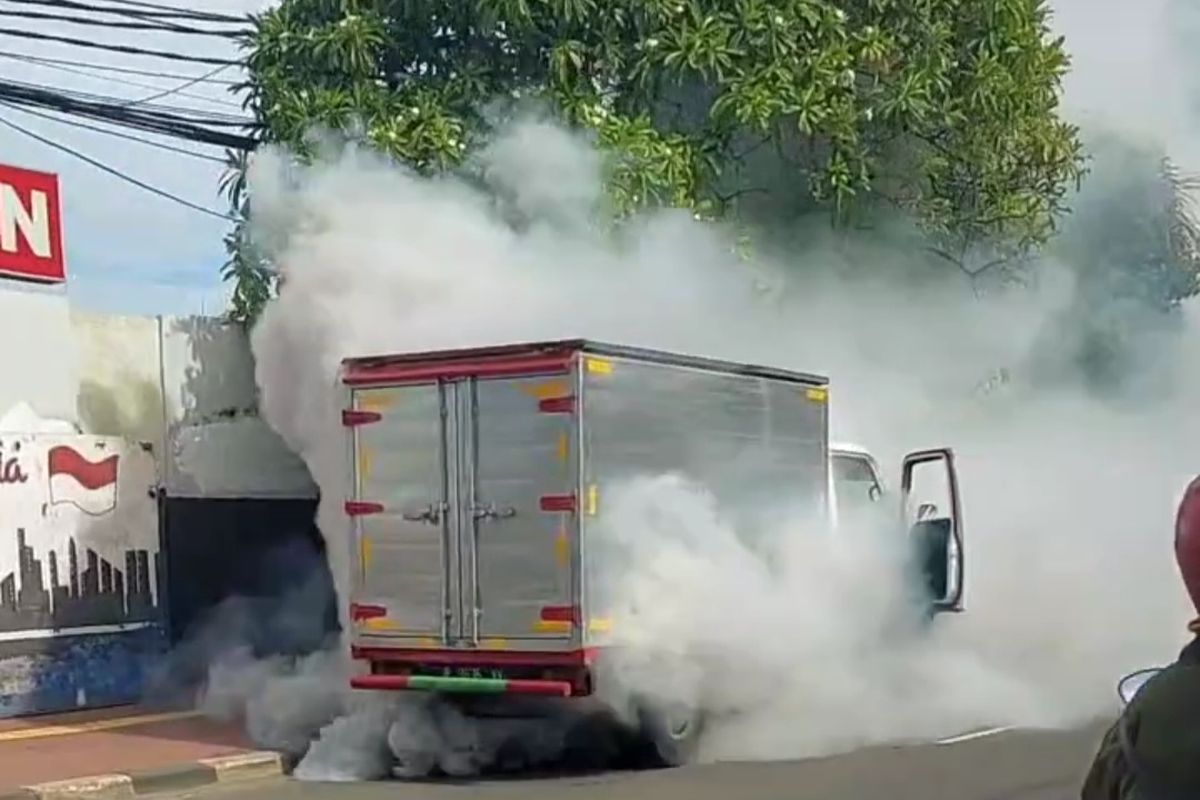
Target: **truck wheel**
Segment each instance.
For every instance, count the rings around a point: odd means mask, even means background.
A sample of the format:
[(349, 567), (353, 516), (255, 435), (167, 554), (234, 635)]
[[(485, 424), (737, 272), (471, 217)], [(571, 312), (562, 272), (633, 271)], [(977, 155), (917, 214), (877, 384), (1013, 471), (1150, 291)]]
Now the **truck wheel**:
[(648, 704), (639, 708), (639, 723), (642, 742), (643, 759), (650, 768), (671, 768), (685, 765), (695, 760), (704, 726), (704, 717), (701, 711), (686, 706), (673, 704), (666, 706)]

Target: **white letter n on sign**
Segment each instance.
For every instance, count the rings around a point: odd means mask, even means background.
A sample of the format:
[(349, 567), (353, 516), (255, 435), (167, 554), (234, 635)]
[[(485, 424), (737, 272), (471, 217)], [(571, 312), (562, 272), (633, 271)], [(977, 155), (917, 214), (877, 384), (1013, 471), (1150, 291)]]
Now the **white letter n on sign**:
[(30, 190), (30, 208), (26, 208), (15, 188), (6, 184), (0, 183), (0, 250), (10, 253), (18, 252), (18, 231), (36, 257), (49, 259), (52, 255), (47, 193), (36, 190)]

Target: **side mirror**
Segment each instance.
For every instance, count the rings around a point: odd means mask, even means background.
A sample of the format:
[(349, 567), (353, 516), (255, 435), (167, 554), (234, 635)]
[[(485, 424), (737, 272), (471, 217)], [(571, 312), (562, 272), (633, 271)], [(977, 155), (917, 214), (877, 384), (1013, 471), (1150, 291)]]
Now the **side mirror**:
[(914, 452), (905, 457), (902, 468), (901, 491), (901, 514), (909, 533), (915, 565), (919, 572), (932, 612), (957, 612), (963, 610), (964, 578), (963, 530), (961, 516), (961, 503), (953, 452), (948, 447)]
[(1123, 705), (1128, 705), (1142, 688), (1162, 670), (1156, 667), (1142, 670), (1132, 673), (1122, 678), (1118, 684), (1118, 694)]

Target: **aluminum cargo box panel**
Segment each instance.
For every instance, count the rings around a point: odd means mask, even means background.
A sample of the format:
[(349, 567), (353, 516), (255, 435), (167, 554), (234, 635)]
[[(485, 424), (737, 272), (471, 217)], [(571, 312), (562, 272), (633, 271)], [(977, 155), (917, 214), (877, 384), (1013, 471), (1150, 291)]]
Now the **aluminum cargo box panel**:
[(603, 518), (613, 487), (627, 480), (679, 473), (714, 496), (723, 519), (733, 524), (752, 549), (759, 544), (748, 539), (763, 529), (784, 503), (824, 512), (827, 489), (827, 413), (825, 388), (777, 380), (629, 360), (592, 358), (584, 372), (584, 483), (595, 503), (585, 521), (583, 548), (585, 562), (584, 585), (589, 615), (602, 621), (590, 630), (603, 630), (622, 576), (629, 568), (629, 553), (605, 540)]
[(575, 631), (568, 609), (574, 607), (572, 571), (575, 515), (542, 509), (543, 498), (573, 496), (577, 480), (576, 416), (570, 411), (574, 397), (574, 384), (567, 379), (530, 378), (492, 379), (475, 382), (474, 469), (474, 507), (479, 510), (474, 546), (478, 567), (477, 582), (480, 637), (514, 639), (570, 637)]
[(379, 414), (379, 420), (359, 427), (354, 434), (354, 466), (357, 501), (379, 505), (380, 511), (356, 518), (359, 584), (353, 601), (385, 608), (387, 615), (359, 622), (359, 633), (366, 635), (434, 637), (441, 639), (446, 608), (448, 549), (447, 531), (455, 522), (447, 478), (448, 468), (442, 390), (436, 385), (421, 385), (354, 392), (353, 408)]

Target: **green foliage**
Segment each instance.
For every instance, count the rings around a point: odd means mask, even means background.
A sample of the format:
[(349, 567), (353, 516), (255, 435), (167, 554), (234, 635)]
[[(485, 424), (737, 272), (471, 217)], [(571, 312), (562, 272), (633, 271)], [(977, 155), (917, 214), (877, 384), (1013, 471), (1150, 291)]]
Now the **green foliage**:
[(1139, 147), (1115, 136), (1094, 136), (1087, 142), (1093, 159), (1092, 174), (1073, 203), (1074, 212), (1051, 248), (1054, 256), (1073, 269), (1077, 283), (1074, 299), (1047, 332), (1045, 349), (1052, 357), (1046, 371), (1051, 376), (1075, 375), (1077, 371), (1101, 393), (1110, 394), (1119, 386), (1133, 384), (1169, 352), (1164, 335), (1176, 329), (1179, 321), (1173, 313), (1186, 300), (1200, 293), (1200, 221), (1197, 217), (1195, 196), (1200, 190), (1200, 178), (1187, 175), (1155, 149)]
[[(1046, 0), (288, 0), (257, 18), (249, 59), (248, 106), (263, 124), (263, 137), (312, 155), (306, 137), (315, 126), (357, 130), (379, 148), (425, 174), (456, 167), (487, 138), (496, 121), (525, 99), (549, 103), (567, 122), (593, 131), (608, 157), (607, 187), (618, 215), (657, 203), (688, 207), (703, 215), (785, 227), (801, 215), (826, 212), (839, 225), (884, 208), (898, 209), (920, 222), (937, 254), (972, 274), (980, 252), (999, 262), (1046, 240), (1083, 165), (1076, 130), (1057, 117), (1060, 80), (1068, 65), (1061, 41), (1049, 37)], [(257, 266), (233, 258), (227, 272), (239, 283), (258, 280)], [(249, 288), (239, 294), (249, 317), (263, 289)]]

